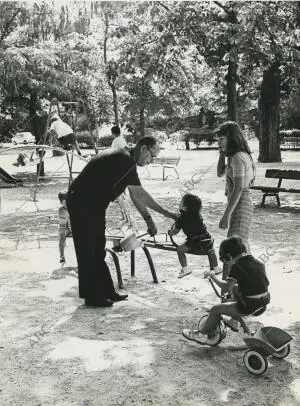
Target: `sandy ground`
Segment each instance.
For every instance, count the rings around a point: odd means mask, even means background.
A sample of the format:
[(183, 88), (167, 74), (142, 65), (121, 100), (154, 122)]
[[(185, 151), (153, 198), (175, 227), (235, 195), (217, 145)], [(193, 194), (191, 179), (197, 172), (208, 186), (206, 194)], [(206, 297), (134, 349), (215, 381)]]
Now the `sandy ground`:
[[(253, 254), (266, 260), (272, 300), (266, 312), (262, 316), (248, 320), (251, 329), (260, 325), (280, 327), (287, 330), (294, 338), (289, 356), (284, 360), (269, 359), (269, 368), (265, 375), (258, 377), (250, 375), (243, 365), (244, 343), (241, 335), (228, 332), (226, 339), (217, 347), (207, 347), (187, 342), (181, 335), (182, 328), (195, 326), (205, 309), (218, 301), (206, 280), (202, 278), (208, 262), (205, 257), (188, 256), (193, 273), (182, 280), (177, 279), (179, 265), (176, 254), (158, 250), (151, 251), (160, 284), (153, 284), (147, 262), (142, 251), (137, 251), (136, 278), (130, 278), (130, 265), (128, 252), (120, 255), (125, 290), (129, 295), (129, 300), (115, 305), (110, 309), (87, 309), (78, 297), (77, 286), (76, 261), (72, 240), (68, 239), (66, 251), (67, 263), (63, 270), (59, 265), (57, 234), (57, 193), (67, 187), (66, 179), (53, 178), (39, 186), (36, 205), (32, 202), (33, 184), (30, 180), (35, 167), (27, 168), (25, 187), (1, 189), (0, 268), (0, 317), (1, 329), (0, 348), (1, 372), (0, 405), (56, 406), (157, 405), (207, 406), (224, 404), (247, 406), (279, 405), (284, 406), (300, 405), (300, 356), (299, 243), (300, 207), (297, 195), (282, 195), (282, 208), (278, 209), (271, 197), (265, 210), (259, 207), (261, 192), (252, 193), (256, 205), (251, 235), (251, 247)], [(218, 223), (225, 205), (224, 180), (215, 177), (217, 157), (217, 151), (173, 151), (168, 154), (182, 156), (179, 167), (180, 179), (170, 178), (163, 183), (160, 168), (151, 168), (151, 180), (143, 168), (140, 172), (144, 186), (159, 201), (169, 208), (176, 209), (186, 181), (194, 179), (193, 191), (203, 199), (203, 214), (209, 230), (215, 239), (216, 249), (226, 234), (218, 229)], [(266, 182), (263, 178), (266, 167), (300, 168), (300, 152), (283, 152), (283, 164), (258, 165), (257, 183)], [(66, 171), (65, 157), (49, 158), (46, 162), (47, 175), (63, 175)], [(13, 175), (25, 170), (11, 165), (16, 156), (15, 151), (4, 155), (0, 153), (0, 165)], [(108, 226), (110, 230), (120, 225), (120, 213), (118, 207), (114, 203), (109, 209)], [(169, 220), (154, 214), (160, 233), (165, 232), (171, 224)], [(114, 281), (116, 277), (111, 258), (108, 258)], [(257, 157), (257, 145), (254, 141), (252, 146)], [(79, 170), (83, 163), (74, 163)]]

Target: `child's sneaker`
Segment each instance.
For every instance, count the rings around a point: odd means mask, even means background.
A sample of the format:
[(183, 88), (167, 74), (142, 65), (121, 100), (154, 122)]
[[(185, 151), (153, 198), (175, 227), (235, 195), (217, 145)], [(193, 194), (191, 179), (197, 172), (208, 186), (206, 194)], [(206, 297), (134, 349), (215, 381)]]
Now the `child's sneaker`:
[(185, 329), (183, 330), (182, 331), (182, 335), (186, 338), (190, 340), (198, 343), (203, 345), (207, 344), (208, 338), (208, 336), (199, 332), (198, 330), (193, 330)]
[(61, 264), (66, 262), (66, 261), (64, 256), (61, 256), (60, 258), (60, 262)]
[(183, 277), (188, 275), (192, 273), (192, 272), (188, 267), (184, 267), (184, 269), (183, 267), (179, 273), (178, 278), (183, 278)]

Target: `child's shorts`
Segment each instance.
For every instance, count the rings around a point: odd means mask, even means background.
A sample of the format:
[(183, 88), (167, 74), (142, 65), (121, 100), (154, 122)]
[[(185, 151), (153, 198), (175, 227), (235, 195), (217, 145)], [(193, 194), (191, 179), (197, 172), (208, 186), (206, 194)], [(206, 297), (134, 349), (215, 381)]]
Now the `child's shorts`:
[(248, 298), (238, 297), (237, 300), (237, 307), (239, 312), (244, 315), (249, 315), (253, 313), (257, 310), (261, 308), (266, 307), (270, 302), (270, 295), (268, 292), (267, 295), (263, 297), (259, 298)]
[(199, 237), (199, 239), (188, 238), (185, 243), (191, 252), (192, 251), (202, 251), (206, 253), (210, 250), (213, 249), (213, 240), (206, 241), (202, 241)]
[(71, 145), (74, 145), (76, 141), (76, 138), (73, 132), (69, 134), (59, 138), (58, 140), (60, 144), (62, 144), (64, 148), (66, 148)]

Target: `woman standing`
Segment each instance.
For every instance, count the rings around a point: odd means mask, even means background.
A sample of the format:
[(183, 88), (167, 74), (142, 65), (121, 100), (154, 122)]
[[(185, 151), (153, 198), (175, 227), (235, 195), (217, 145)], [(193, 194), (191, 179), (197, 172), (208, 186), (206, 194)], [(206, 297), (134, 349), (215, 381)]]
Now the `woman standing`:
[[(227, 121), (220, 126), (218, 130), (219, 136), (219, 145), (220, 153), (217, 171), (218, 177), (226, 175), (226, 186), (225, 193), (227, 196), (227, 205), (219, 224), (220, 229), (228, 229), (227, 238), (236, 235), (240, 236), (249, 253), (249, 233), (252, 220), (253, 210), (253, 205), (250, 196), (250, 187), (254, 181), (255, 173), (255, 167), (247, 141), (244, 137), (241, 129), (237, 123), (233, 121)], [(228, 271), (226, 265), (222, 275), (225, 280)], [(227, 166), (225, 162), (227, 156)]]

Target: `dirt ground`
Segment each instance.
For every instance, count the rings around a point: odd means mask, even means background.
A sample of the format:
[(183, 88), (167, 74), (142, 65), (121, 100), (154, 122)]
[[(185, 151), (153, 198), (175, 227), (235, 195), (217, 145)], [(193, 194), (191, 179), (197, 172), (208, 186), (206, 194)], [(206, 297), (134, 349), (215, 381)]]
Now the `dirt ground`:
[[(0, 356), (1, 368), (0, 405), (65, 406), (153, 405), (158, 406), (216, 406), (225, 404), (244, 406), (289, 406), (300, 405), (300, 307), (299, 290), (300, 286), (299, 249), (300, 203), (297, 195), (290, 194), (282, 195), (282, 208), (277, 208), (271, 197), (265, 209), (260, 208), (261, 192), (253, 192), (255, 208), (250, 240), (252, 253), (266, 261), (272, 299), (267, 311), (260, 317), (247, 319), (252, 330), (261, 325), (279, 327), (287, 330), (294, 338), (289, 356), (283, 360), (269, 358), (269, 370), (261, 377), (252, 376), (243, 366), (243, 356), (246, 348), (241, 335), (229, 331), (225, 340), (217, 347), (202, 346), (186, 341), (181, 334), (181, 329), (196, 325), (201, 314), (218, 300), (202, 274), (209, 264), (205, 257), (189, 256), (188, 260), (193, 270), (192, 274), (181, 280), (177, 278), (179, 264), (175, 253), (152, 249), (151, 253), (160, 283), (154, 285), (145, 256), (141, 250), (136, 251), (136, 278), (130, 277), (130, 259), (128, 253), (119, 254), (125, 290), (129, 295), (128, 301), (116, 304), (110, 309), (86, 308), (78, 297), (76, 262), (72, 240), (68, 238), (66, 251), (67, 263), (62, 270), (59, 265), (57, 234), (57, 193), (67, 188), (67, 179), (52, 178), (38, 189), (37, 204), (32, 203), (33, 183), (26, 181), (24, 187), (1, 189), (0, 246)], [(144, 169), (140, 170), (143, 185), (158, 201), (169, 208), (176, 209), (186, 181), (194, 180), (191, 191), (202, 198), (204, 219), (215, 240), (216, 250), (226, 233), (217, 227), (225, 205), (224, 180), (216, 177), (217, 151), (189, 151), (175, 150), (164, 154), (182, 156), (179, 167), (180, 179), (168, 178), (164, 183), (161, 179), (161, 168), (152, 168), (150, 179)], [(267, 167), (300, 168), (300, 152), (283, 152), (283, 162), (279, 164), (258, 164), (256, 183), (266, 182), (264, 172)], [(46, 174), (51, 176), (66, 173), (65, 157), (54, 157), (46, 160)], [(16, 156), (15, 152), (0, 154), (0, 166), (14, 174), (25, 170), (11, 165)], [(120, 211), (113, 203), (108, 212), (108, 231), (116, 228), (120, 222)], [(160, 234), (166, 231), (173, 223), (154, 213)], [(117, 281), (112, 259), (108, 258), (114, 280)], [(29, 179), (35, 168), (31, 167), (24, 176)], [(257, 158), (257, 143), (251, 144)], [(145, 228), (139, 218), (140, 230)], [(75, 163), (79, 170), (84, 164)]]

